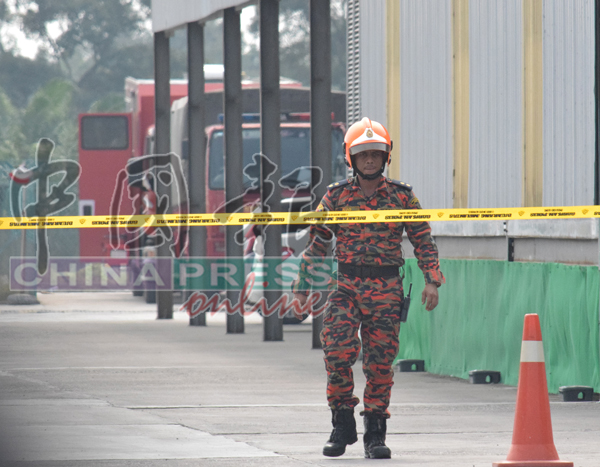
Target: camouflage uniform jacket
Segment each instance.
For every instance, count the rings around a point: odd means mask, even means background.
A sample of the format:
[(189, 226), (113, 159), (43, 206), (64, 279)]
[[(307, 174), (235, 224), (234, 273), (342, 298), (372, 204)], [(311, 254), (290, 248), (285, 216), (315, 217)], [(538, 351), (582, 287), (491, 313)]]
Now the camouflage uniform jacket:
[[(308, 245), (303, 255), (298, 278), (293, 284), (292, 291), (309, 294), (310, 285), (306, 281), (310, 276), (308, 268), (310, 264), (326, 255), (328, 245), (334, 235), (336, 239), (335, 255), (338, 262), (361, 266), (402, 266), (404, 262), (401, 246), (403, 231), (406, 230), (408, 238), (413, 246), (418, 265), (423, 272), (427, 283), (433, 283), (439, 286), (446, 281), (439, 268), (438, 252), (437, 247), (431, 236), (431, 229), (428, 222), (388, 223), (382, 222), (366, 223), (315, 225), (311, 226)], [(365, 197), (355, 177), (328, 185), (328, 189), (316, 211), (345, 211), (407, 209), (421, 209), (419, 201), (408, 184), (382, 177), (374, 195), (369, 198)]]

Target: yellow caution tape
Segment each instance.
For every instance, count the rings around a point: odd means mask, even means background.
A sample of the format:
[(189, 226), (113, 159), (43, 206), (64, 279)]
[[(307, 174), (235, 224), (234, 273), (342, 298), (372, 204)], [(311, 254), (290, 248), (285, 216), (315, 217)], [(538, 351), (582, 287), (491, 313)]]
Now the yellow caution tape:
[(271, 224), (330, 224), (383, 222), (390, 223), (403, 222), (483, 220), (522, 220), (600, 218), (600, 206), (577, 206), (575, 207), (549, 207), (470, 209), (432, 209), (410, 210), (368, 210), (289, 213), (235, 213), (231, 214), (221, 213), (180, 215), (174, 214), (165, 215), (105, 216), (69, 216), (17, 218), (8, 217), (0, 218), (0, 230), (21, 229), (94, 228), (121, 227), (131, 229), (145, 227), (237, 225), (252, 224), (262, 225)]

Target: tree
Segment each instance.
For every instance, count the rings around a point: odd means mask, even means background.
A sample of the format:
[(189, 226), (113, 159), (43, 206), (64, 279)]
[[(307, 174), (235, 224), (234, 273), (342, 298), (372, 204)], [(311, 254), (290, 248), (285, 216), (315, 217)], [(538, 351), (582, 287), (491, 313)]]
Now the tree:
[[(41, 45), (41, 56), (59, 64), (64, 76), (78, 88), (78, 107), (85, 108), (108, 92), (123, 85), (124, 73), (131, 70), (131, 63), (135, 61), (145, 78), (152, 74), (152, 58), (150, 34), (144, 24), (149, 14), (148, 1), (120, 0), (97, 0), (93, 2), (85, 0), (19, 0), (19, 10), (14, 14), (28, 37), (39, 40)], [(140, 61), (140, 56), (149, 58)]]
[[(124, 110), (123, 95), (124, 78), (129, 75), (141, 78), (153, 78), (152, 36), (147, 27), (151, 0), (100, 0), (92, 2), (88, 0), (0, 0), (0, 86), (4, 91), (0, 93), (0, 114), (10, 117), (8, 125), (1, 121), (0, 161), (21, 162), (33, 153), (32, 149), (41, 137), (54, 139), (61, 157), (75, 158), (77, 153), (77, 114), (91, 109)], [(19, 28), (39, 45), (39, 51), (34, 59), (21, 56), (14, 33)], [(117, 104), (116, 94), (120, 95), (121, 104)]]
[(21, 112), (13, 106), (9, 98), (0, 87), (0, 161), (5, 161), (14, 166), (18, 165), (20, 159), (19, 155), (25, 151), (25, 137), (21, 130)]
[(8, 162), (15, 167), (31, 158), (35, 151), (35, 147), (41, 137), (46, 137), (51, 139), (56, 143), (62, 158), (77, 160), (77, 119), (73, 109), (73, 100), (76, 90), (72, 83), (64, 80), (56, 79), (48, 83), (34, 94), (25, 109), (18, 109), (14, 107), (5, 93), (0, 88), (0, 160)]
[(28, 106), (23, 113), (22, 124), (22, 131), (28, 144), (35, 145), (42, 136), (54, 141), (61, 149), (62, 157), (66, 156), (71, 159), (77, 159), (77, 120), (74, 116), (73, 101), (76, 91), (73, 84), (65, 80), (56, 79), (49, 82), (33, 96)]
[(19, 55), (18, 43), (14, 35), (14, 31), (20, 23), (16, 8), (16, 0), (10, 2), (6, 0), (0, 0), (0, 86), (16, 108), (25, 107), (30, 96), (48, 81), (62, 75), (58, 65), (49, 62), (43, 55), (34, 60)]
[(0, 87), (2, 87), (14, 106), (18, 108), (26, 107), (29, 97), (47, 82), (62, 75), (59, 67), (55, 64), (51, 63), (44, 58), (39, 58), (35, 60), (20, 56), (15, 56), (10, 52), (4, 51), (0, 51)]

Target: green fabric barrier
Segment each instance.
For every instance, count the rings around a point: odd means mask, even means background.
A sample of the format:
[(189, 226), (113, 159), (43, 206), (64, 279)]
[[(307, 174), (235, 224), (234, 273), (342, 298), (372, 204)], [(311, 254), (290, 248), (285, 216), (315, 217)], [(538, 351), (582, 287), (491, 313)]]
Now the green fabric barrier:
[(576, 266), (553, 263), (525, 263), (479, 260), (441, 260), (441, 267), (447, 282), (439, 289), (440, 303), (433, 312), (427, 312), (421, 302), (421, 295), (424, 285), (423, 276), (414, 259), (409, 259), (405, 267), (405, 289), (413, 282), (413, 296), (407, 323), (401, 326), (399, 359), (423, 359), (428, 372), (467, 379), (470, 369), (501, 371), (502, 383), (517, 386), (518, 380), (524, 314), (537, 313), (540, 318), (544, 348), (549, 392), (557, 393), (560, 386), (577, 385), (592, 386), (597, 393), (600, 389), (599, 336), (599, 272), (596, 266)]

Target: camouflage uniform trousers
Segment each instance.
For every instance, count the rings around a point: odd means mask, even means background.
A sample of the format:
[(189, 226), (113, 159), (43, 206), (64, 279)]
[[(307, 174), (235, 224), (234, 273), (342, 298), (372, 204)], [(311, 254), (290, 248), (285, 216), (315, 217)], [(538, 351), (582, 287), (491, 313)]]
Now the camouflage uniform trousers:
[(400, 322), (399, 317), (401, 301), (403, 297), (402, 282), (401, 277), (381, 278), (358, 278), (338, 273), (338, 289), (331, 292), (325, 313), (321, 338), (327, 375), (327, 395), (329, 406), (334, 409), (354, 408), (360, 401), (353, 393), (354, 384), (352, 367), (358, 358), (361, 346), (358, 335), (360, 327), (363, 355), (363, 371), (366, 377), (366, 384), (363, 401), (365, 412), (383, 413), (386, 418), (390, 415), (388, 409), (394, 372), (391, 366), (398, 353)]

